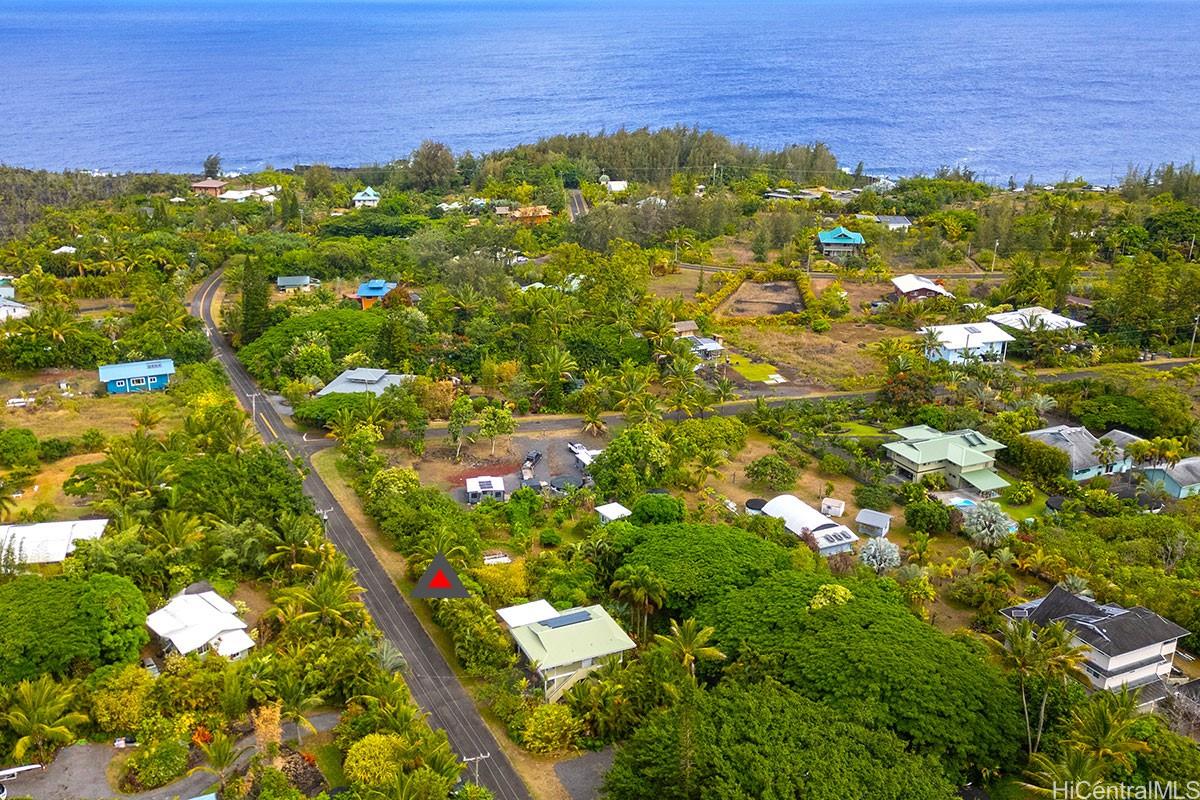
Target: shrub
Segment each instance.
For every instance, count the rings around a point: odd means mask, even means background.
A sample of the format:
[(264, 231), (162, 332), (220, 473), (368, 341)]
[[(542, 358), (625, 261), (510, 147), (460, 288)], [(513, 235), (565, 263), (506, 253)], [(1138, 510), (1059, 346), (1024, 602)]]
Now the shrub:
[(396, 734), (386, 733), (371, 733), (354, 743), (347, 752), (343, 767), (346, 777), (354, 784), (364, 786), (376, 786), (384, 784), (400, 769), (401, 752), (406, 748), (405, 740)]
[(580, 721), (565, 704), (546, 704), (534, 708), (527, 716), (522, 738), (524, 747), (532, 752), (542, 754), (562, 752), (574, 748), (577, 737), (582, 733), (583, 727)]
[(70, 455), (74, 448), (74, 444), (71, 440), (55, 437), (41, 440), (39, 444), (39, 449), (38, 456), (41, 461), (48, 463), (60, 460)]
[(151, 789), (166, 785), (180, 777), (187, 771), (189, 752), (188, 746), (178, 740), (168, 739), (147, 744), (135, 752), (128, 762), (129, 775), (141, 789)]
[(950, 525), (950, 510), (943, 504), (935, 500), (924, 499), (913, 502), (905, 506), (905, 520), (908, 527), (915, 531), (922, 531), (933, 535), (942, 534), (948, 532)]
[(1090, 513), (1096, 516), (1115, 516), (1121, 513), (1122, 503), (1118, 497), (1103, 489), (1087, 489), (1082, 494), (1082, 502), (1085, 509)]
[(106, 447), (106, 437), (101, 431), (95, 428), (88, 428), (80, 436), (79, 442), (80, 448), (83, 452), (100, 452)]
[(830, 476), (838, 476), (848, 474), (850, 467), (849, 463), (843, 458), (832, 453), (827, 453), (819, 460), (819, 469), (821, 473)]
[(557, 547), (561, 544), (562, 538), (561, 534), (557, 531), (553, 529), (543, 529), (539, 534), (539, 542), (542, 547)]
[(682, 500), (666, 494), (646, 494), (638, 498), (634, 503), (631, 509), (631, 523), (639, 525), (670, 524), (684, 521), (685, 506)]
[(861, 484), (854, 488), (852, 494), (857, 505), (861, 508), (884, 511), (891, 507), (893, 499), (891, 490), (886, 486), (878, 484)]
[(976, 545), (990, 551), (1009, 538), (1011, 521), (998, 504), (988, 501), (983, 501), (967, 513), (964, 528), (965, 533)]
[(781, 457), (773, 454), (760, 457), (750, 462), (745, 469), (746, 476), (753, 484), (778, 491), (786, 490), (793, 487), (797, 479), (797, 472), (795, 468)]
[(1035, 496), (1035, 488), (1031, 482), (1025, 481), (1021, 481), (1012, 485), (1005, 490), (1005, 498), (1009, 504), (1019, 506), (1031, 503)]
[(37, 460), (39, 452), (39, 445), (37, 437), (31, 430), (24, 428), (11, 428), (0, 431), (0, 466), (11, 467), (22, 464), (30, 464)]
[(790, 464), (798, 469), (802, 469), (806, 467), (810, 461), (809, 457), (796, 442), (788, 440), (773, 442), (772, 447), (773, 451)]

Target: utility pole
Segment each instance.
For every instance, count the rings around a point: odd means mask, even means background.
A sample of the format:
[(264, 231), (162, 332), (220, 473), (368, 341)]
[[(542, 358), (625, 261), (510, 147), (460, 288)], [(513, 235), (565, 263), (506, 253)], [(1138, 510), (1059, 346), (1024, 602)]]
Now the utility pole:
[(251, 412), (252, 422), (257, 415), (256, 412), (256, 401), (260, 394), (256, 392), (249, 395), (252, 405)]
[(1200, 328), (1200, 315), (1196, 315), (1194, 319), (1193, 331), (1189, 348), (1189, 358), (1192, 357), (1197, 337), (1197, 329)]
[(990, 271), (994, 273), (995, 269), (998, 252), (999, 239), (995, 239), (993, 258)]
[(478, 774), (479, 762), (490, 758), (490, 752), (471, 757), (462, 759), (464, 763), (472, 764), (473, 772), (473, 782), (478, 784)]

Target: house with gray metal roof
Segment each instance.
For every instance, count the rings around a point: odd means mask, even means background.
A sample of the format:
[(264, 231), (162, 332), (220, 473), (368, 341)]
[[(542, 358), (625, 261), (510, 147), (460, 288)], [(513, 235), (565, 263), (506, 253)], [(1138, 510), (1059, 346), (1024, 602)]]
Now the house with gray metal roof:
[(380, 397), (389, 387), (400, 385), (412, 379), (413, 375), (390, 373), (385, 369), (363, 368), (347, 369), (316, 393), (317, 396), (341, 393), (371, 393)]
[(856, 516), (855, 520), (859, 534), (873, 538), (886, 537), (890, 530), (890, 526), (893, 516), (889, 514), (871, 509), (861, 509)]
[(982, 497), (991, 497), (1010, 484), (995, 472), (995, 453), (1005, 446), (976, 431), (967, 429), (944, 433), (926, 425), (918, 425), (892, 430), (900, 439), (883, 445), (898, 474), (907, 481), (916, 482), (928, 475), (942, 474), (951, 487), (970, 490)]
[(636, 645), (615, 620), (599, 605), (567, 609), (555, 616), (512, 628), (510, 632), (524, 660), (537, 675), (545, 691), (547, 701), (556, 702), (566, 690), (603, 664), (604, 659), (613, 656), (620, 658), (624, 652), (635, 649)]
[(306, 292), (315, 286), (320, 286), (321, 281), (305, 274), (301, 276), (278, 276), (276, 279), (276, 287), (278, 291), (286, 293), (293, 292)]
[(1100, 457), (1104, 448), (1100, 446), (1102, 439), (1095, 436), (1083, 426), (1059, 425), (1027, 432), (1024, 436), (1041, 442), (1065, 453), (1070, 460), (1069, 477), (1076, 481), (1085, 481), (1098, 476), (1125, 473), (1132, 469), (1132, 460), (1114, 440), (1110, 440), (1114, 450), (1112, 456), (1105, 462)]
[(1125, 687), (1139, 690), (1139, 704), (1150, 707), (1168, 694), (1166, 680), (1170, 675), (1177, 642), (1191, 632), (1141, 606), (1127, 608), (1113, 604), (1102, 605), (1090, 597), (1074, 594), (1057, 585), (1044, 597), (1002, 610), (1001, 614), (1009, 620), (1028, 619), (1036, 628), (1061, 621), (1077, 643), (1088, 651), (1082, 669), (1095, 689), (1118, 691)]
[(1193, 456), (1182, 460), (1173, 465), (1158, 466), (1146, 469), (1143, 472), (1148, 481), (1155, 482), (1162, 482), (1168, 494), (1175, 499), (1182, 499), (1200, 494), (1200, 456)]

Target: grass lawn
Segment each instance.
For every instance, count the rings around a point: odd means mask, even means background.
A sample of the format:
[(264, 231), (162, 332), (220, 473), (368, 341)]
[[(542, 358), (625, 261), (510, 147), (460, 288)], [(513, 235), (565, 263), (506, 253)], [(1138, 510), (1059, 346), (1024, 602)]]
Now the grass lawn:
[(36, 407), (0, 410), (0, 426), (28, 428), (40, 438), (52, 437), (69, 438), (78, 436), (90, 428), (96, 428), (108, 436), (130, 434), (134, 429), (133, 418), (145, 404), (163, 415), (163, 419), (156, 428), (159, 432), (176, 429), (186, 413), (186, 409), (177, 405), (168, 397), (160, 393), (136, 395), (113, 395), (99, 398), (86, 395), (59, 399), (56, 407)]
[(753, 363), (740, 354), (729, 353), (729, 361), (731, 366), (748, 381), (763, 382), (769, 379), (771, 375), (778, 373), (778, 368), (768, 363)]
[(878, 428), (861, 422), (853, 421), (847, 421), (840, 424), (846, 431), (838, 435), (857, 437), (868, 437), (881, 436), (885, 433)]
[(333, 743), (325, 743), (316, 747), (313, 751), (318, 767), (328, 782), (331, 788), (345, 787), (349, 785), (343, 770), (342, 755), (339, 749)]
[[(76, 467), (101, 461), (105, 457), (100, 453), (89, 453), (69, 457), (44, 465), (42, 469), (32, 480), (32, 484), (16, 502), (13, 514), (25, 510), (32, 511), (39, 503), (51, 503), (55, 508), (54, 520), (79, 519), (89, 512), (90, 501), (75, 497), (67, 497), (62, 490), (63, 482), (72, 475)], [(33, 486), (37, 486), (37, 492), (33, 491)]]
[[(1028, 504), (1016, 506), (1005, 501), (1003, 493), (995, 500), (998, 504), (1011, 518), (1019, 523), (1028, 518), (1040, 518), (1046, 511), (1047, 494), (1034, 487), (1034, 499)], [(1013, 476), (1005, 474), (1004, 477), (1014, 484), (1016, 480)]]

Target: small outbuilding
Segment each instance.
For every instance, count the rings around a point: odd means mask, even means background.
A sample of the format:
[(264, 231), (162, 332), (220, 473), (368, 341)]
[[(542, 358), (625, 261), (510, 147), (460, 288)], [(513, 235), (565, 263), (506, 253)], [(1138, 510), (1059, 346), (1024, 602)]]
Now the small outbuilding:
[(320, 280), (312, 278), (311, 276), (304, 275), (302, 276), (277, 276), (276, 283), (277, 290), (284, 293), (307, 292), (311, 290), (314, 286), (320, 286)]
[(487, 499), (492, 499), (502, 502), (506, 499), (505, 483), (503, 477), (489, 476), (480, 476), (466, 479), (466, 495), (468, 504), (475, 504)]
[(767, 502), (764, 498), (749, 498), (744, 504), (747, 515), (754, 516), (763, 515), (763, 510)]
[(602, 525), (631, 516), (632, 511), (616, 501), (596, 507), (595, 509), (600, 519)]
[(888, 535), (893, 517), (889, 514), (870, 509), (861, 509), (855, 518), (858, 533), (864, 536), (875, 538), (884, 537)]
[(78, 520), (17, 525), (0, 525), (0, 549), (21, 563), (30, 564), (61, 563), (72, 552), (79, 541), (100, 539), (109, 519), (85, 519)]

